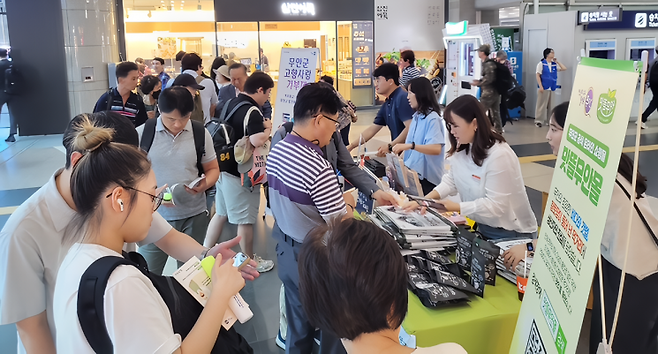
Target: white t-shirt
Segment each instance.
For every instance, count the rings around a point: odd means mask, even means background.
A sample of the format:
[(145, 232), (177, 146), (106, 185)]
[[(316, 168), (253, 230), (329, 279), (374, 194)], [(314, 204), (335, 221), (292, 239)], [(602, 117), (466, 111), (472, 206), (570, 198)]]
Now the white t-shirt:
[[(22, 204), (10, 217), (0, 232), (0, 325), (14, 323), (39, 314), (45, 310), (53, 339), (55, 338), (55, 323), (53, 317), (53, 296), (56, 278), (59, 266), (67, 251), (61, 244), (68, 225), (77, 213), (70, 208), (57, 189), (55, 179), (62, 172), (61, 168), (53, 174), (49, 181)], [(157, 242), (171, 230), (172, 226), (157, 213), (154, 213), (149, 235), (139, 245)], [(26, 353), (21, 343), (19, 342), (19, 353)]]
[[(107, 330), (114, 346), (114, 353), (155, 353), (170, 354), (180, 347), (182, 341), (180, 335), (174, 333), (168, 308), (149, 279), (134, 266), (119, 265), (110, 276), (104, 295), (104, 313)], [(54, 313), (55, 323), (58, 329), (56, 344), (58, 353), (94, 353), (87, 341), (79, 323), (77, 309), (77, 299), (80, 280), (82, 275), (93, 262), (105, 256), (121, 256), (120, 254), (103, 246), (94, 244), (75, 244), (65, 257), (59, 270), (54, 295)]]
[(443, 177), (441, 183), (435, 189), (442, 199), (459, 193), (462, 201), (460, 204), (461, 214), (465, 215), (477, 222), (496, 228), (500, 228), (521, 233), (531, 233), (537, 231), (537, 221), (529, 203), (518, 159), (514, 152), (507, 143), (496, 143), (488, 151), (488, 155), (483, 161), (482, 166), (478, 166), (473, 162), (472, 155), (464, 151), (458, 152), (445, 160), (451, 167)]
[(467, 354), (466, 350), (460, 345), (455, 343), (443, 343), (438, 345), (430, 347), (422, 348), (418, 348), (411, 353), (413, 354)]
[[(218, 98), (216, 90), (215, 85), (211, 79), (205, 78), (199, 84), (205, 87), (203, 90), (198, 90), (202, 101), (202, 107), (204, 115), (204, 122), (207, 123), (210, 121), (214, 112), (210, 112), (211, 105), (218, 103)], [(195, 71), (191, 70), (185, 70), (182, 74), (188, 74), (192, 76), (196, 79), (198, 75)]]
[[(542, 61), (540, 61), (537, 65), (536, 69), (536, 73), (541, 75), (543, 73), (543, 69), (544, 65)], [(557, 67), (555, 66), (551, 63), (549, 63), (548, 67), (550, 72), (555, 67), (557, 71)]]

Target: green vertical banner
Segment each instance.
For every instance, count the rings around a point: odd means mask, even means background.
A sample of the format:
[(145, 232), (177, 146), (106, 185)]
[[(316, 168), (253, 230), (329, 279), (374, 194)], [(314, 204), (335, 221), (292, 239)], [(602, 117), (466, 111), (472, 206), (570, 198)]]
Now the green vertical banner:
[[(600, 250), (600, 245), (614, 185), (638, 77), (634, 62), (587, 58), (583, 58), (577, 69), (567, 118), (552, 180), (549, 196), (541, 226), (538, 245), (512, 343), (510, 353), (532, 354), (537, 353), (575, 353), (597, 260)], [(593, 332), (602, 328), (592, 328)]]

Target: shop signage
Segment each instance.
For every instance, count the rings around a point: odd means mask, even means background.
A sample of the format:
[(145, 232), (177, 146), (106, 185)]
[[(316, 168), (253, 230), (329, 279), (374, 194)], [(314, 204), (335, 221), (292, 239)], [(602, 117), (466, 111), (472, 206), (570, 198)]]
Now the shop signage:
[[(607, 21), (605, 22), (601, 21), (585, 23), (585, 30), (617, 29), (658, 29), (658, 10), (648, 10), (644, 11), (622, 11), (619, 21), (611, 22)], [(579, 24), (581, 19), (579, 15)]]
[[(523, 353), (574, 354), (576, 350), (605, 224), (599, 220), (606, 220), (616, 176), (638, 77), (633, 61), (629, 61), (583, 58), (577, 69), (562, 141), (553, 176), (536, 252), (513, 339), (510, 353)], [(593, 332), (602, 328), (592, 328)]]
[(308, 2), (297, 3), (295, 2), (286, 2), (281, 4), (281, 10), (284, 15), (303, 16), (315, 16), (315, 7), (314, 3)]
[(621, 9), (618, 7), (602, 7), (598, 9), (593, 11), (578, 11), (578, 25), (585, 24), (603, 22), (617, 22), (621, 20)]
[(272, 131), (275, 132), (282, 124), (293, 120), (293, 109), (299, 90), (308, 83), (312, 83), (316, 81), (316, 69), (320, 51), (316, 48), (282, 48), (276, 98), (273, 117), (273, 127)]
[(464, 20), (465, 21), (457, 22), (447, 22), (445, 26), (445, 30), (447, 35), (452, 36), (459, 36), (464, 35), (467, 33), (468, 27), (468, 21)]
[(352, 47), (353, 51), (352, 56), (352, 73), (353, 87), (368, 86), (372, 86), (373, 54), (373, 21), (354, 21), (352, 25)]

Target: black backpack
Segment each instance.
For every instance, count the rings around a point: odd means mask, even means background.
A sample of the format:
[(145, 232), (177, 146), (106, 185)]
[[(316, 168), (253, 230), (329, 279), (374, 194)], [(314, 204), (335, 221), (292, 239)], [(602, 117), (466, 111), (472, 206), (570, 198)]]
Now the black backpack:
[[(89, 344), (96, 353), (103, 354), (112, 354), (114, 350), (112, 341), (107, 330), (104, 315), (104, 295), (108, 280), (114, 269), (120, 265), (131, 265), (140, 270), (145, 276), (149, 278), (169, 309), (174, 332), (180, 335), (183, 339), (190, 333), (204, 307), (177, 281), (171, 277), (157, 275), (149, 272), (145, 259), (137, 252), (124, 253), (124, 257), (106, 256), (99, 259), (90, 265), (81, 277), (77, 298), (77, 310), (80, 326)], [(234, 328), (227, 330), (222, 326), (211, 353), (253, 354), (253, 350), (242, 336), (236, 332)]]
[(229, 113), (228, 108), (232, 99), (224, 104), (219, 118), (212, 118), (211, 121), (206, 124), (206, 128), (209, 132), (212, 138), (214, 148), (216, 153), (220, 171), (226, 171), (236, 164), (230, 162), (235, 161), (233, 151), (234, 146), (238, 139), (236, 139), (232, 127), (228, 122), (239, 108), (240, 108), (251, 103), (247, 101), (238, 102)]
[(494, 85), (499, 94), (503, 95), (507, 95), (508, 91), (514, 87), (514, 80), (508, 68), (504, 65), (500, 63), (495, 60), (490, 60), (487, 61), (494, 63), (496, 66), (495, 74), (496, 72), (496, 77)]
[(20, 92), (20, 74), (13, 64), (9, 64), (11, 65), (5, 70), (5, 87), (4, 92), (9, 95), (18, 95)]
[[(201, 176), (204, 172), (201, 160), (205, 152), (205, 128), (201, 122), (191, 120), (194, 143), (197, 157), (196, 165), (198, 170), (198, 176)], [(140, 148), (141, 148), (148, 153), (152, 145), (154, 139), (157, 121), (157, 119), (148, 119), (144, 124), (144, 128), (140, 142)], [(108, 99), (112, 100), (111, 95)]]
[(523, 105), (526, 98), (526, 93), (523, 86), (518, 84), (517, 80), (514, 78), (514, 85), (507, 93), (504, 99), (506, 99), (506, 104), (508, 109), (514, 109)]

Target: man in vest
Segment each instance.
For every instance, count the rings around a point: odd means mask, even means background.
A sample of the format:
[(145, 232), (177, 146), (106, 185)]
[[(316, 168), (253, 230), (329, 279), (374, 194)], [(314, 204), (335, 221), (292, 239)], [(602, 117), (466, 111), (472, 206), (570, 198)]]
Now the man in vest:
[(553, 48), (546, 48), (543, 52), (544, 59), (539, 62), (536, 69), (536, 77), (538, 85), (538, 91), (536, 104), (535, 121), (535, 125), (540, 128), (544, 125), (548, 125), (549, 113), (550, 115), (552, 93), (557, 87), (557, 71), (565, 71), (567, 68), (555, 58), (555, 54)]

